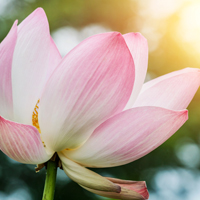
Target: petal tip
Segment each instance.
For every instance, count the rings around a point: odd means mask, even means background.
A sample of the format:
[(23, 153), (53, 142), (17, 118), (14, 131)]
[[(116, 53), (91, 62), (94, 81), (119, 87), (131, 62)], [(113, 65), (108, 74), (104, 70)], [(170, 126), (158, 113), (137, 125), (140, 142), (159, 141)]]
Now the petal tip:
[(188, 110), (186, 109), (182, 110), (174, 111), (179, 113), (177, 113), (178, 118), (181, 118), (185, 123), (188, 119)]
[(188, 120), (188, 110), (184, 110), (183, 113), (184, 116), (185, 114), (185, 119)]
[(196, 72), (200, 73), (200, 69), (198, 68), (194, 68), (188, 67), (183, 69), (181, 69), (187, 72)]
[(18, 23), (18, 20), (15, 20), (13, 26), (14, 27), (16, 27)]
[(0, 118), (0, 122), (4, 120), (4, 119), (1, 115)]
[(111, 37), (118, 39), (119, 39), (123, 37), (121, 33), (119, 32), (111, 32), (109, 33)]
[(38, 9), (34, 9), (36, 10), (32, 13), (37, 14), (45, 14), (45, 12), (43, 8), (41, 7), (36, 8)]
[(130, 32), (132, 33), (128, 33), (123, 36), (131, 36), (136, 38), (140, 38), (146, 42), (147, 42), (147, 39), (139, 32)]
[(179, 114), (183, 115), (188, 116), (188, 111), (189, 110), (185, 109), (179, 112), (181, 113)]
[(113, 32), (117, 35), (115, 36), (120, 36), (121, 38), (122, 34), (119, 32)]
[(38, 18), (39, 20), (46, 19), (47, 20), (46, 14), (43, 8), (39, 7), (33, 11), (28, 17), (31, 17), (28, 19), (34, 18)]
[(145, 200), (149, 199), (149, 194), (146, 183), (145, 181), (142, 181), (144, 186), (141, 194), (143, 196)]
[(120, 197), (121, 195), (122, 199), (127, 199), (126, 197), (128, 193), (129, 198), (128, 199), (136, 197), (136, 199), (145, 200), (149, 198), (149, 194), (146, 183), (145, 181), (137, 181), (123, 180), (114, 178), (106, 177), (105, 178), (114, 183), (117, 185), (119, 185), (121, 188)]
[(10, 122), (4, 118), (5, 117), (0, 116), (0, 124), (2, 124), (6, 122)]

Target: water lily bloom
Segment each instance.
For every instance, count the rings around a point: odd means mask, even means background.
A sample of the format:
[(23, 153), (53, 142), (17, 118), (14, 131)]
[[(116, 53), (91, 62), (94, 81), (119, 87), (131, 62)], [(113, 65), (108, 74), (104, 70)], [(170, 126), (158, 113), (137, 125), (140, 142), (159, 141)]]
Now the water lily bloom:
[(186, 108), (192, 99), (200, 83), (200, 73), (199, 69), (188, 68), (165, 75), (145, 83), (144, 82), (147, 69), (148, 53), (147, 41), (141, 34), (137, 33), (122, 34), (115, 32), (106, 33), (95, 35), (83, 41), (62, 59), (50, 35), (48, 21), (43, 10), (39, 8), (18, 25), (16, 20), (7, 36), (0, 45), (0, 149), (9, 157), (22, 163), (33, 164), (39, 164), (47, 162), (56, 152), (60, 159), (65, 173), (82, 187), (92, 192), (103, 196), (128, 200), (133, 199), (141, 200), (148, 199), (148, 193), (145, 182), (128, 181), (100, 176), (86, 167), (93, 167), (100, 168), (118, 166), (131, 162), (144, 156), (160, 145), (178, 130), (188, 118), (188, 114)]

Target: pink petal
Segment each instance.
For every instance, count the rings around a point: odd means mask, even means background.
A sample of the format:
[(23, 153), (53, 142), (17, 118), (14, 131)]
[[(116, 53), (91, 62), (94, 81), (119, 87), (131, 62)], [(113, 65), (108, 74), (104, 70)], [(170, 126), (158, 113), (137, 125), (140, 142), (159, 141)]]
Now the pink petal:
[(129, 181), (117, 179), (111, 178), (107, 178), (107, 179), (121, 187), (121, 192), (119, 193), (107, 192), (91, 189), (81, 186), (84, 188), (88, 190), (89, 191), (102, 196), (116, 199), (131, 200), (145, 200), (149, 198), (149, 194), (147, 189), (146, 187), (146, 183), (143, 181)]
[(122, 165), (131, 162), (140, 158), (144, 156), (159, 146), (176, 132), (184, 123), (187, 119), (187, 110), (180, 111), (176, 111), (168, 110), (163, 108), (155, 107), (138, 107), (123, 112), (109, 119), (102, 124), (97, 128), (89, 139), (81, 147), (76, 150), (64, 150), (63, 154), (74, 161), (86, 166), (93, 167), (109, 167)]
[(147, 70), (148, 62), (148, 44), (146, 39), (139, 33), (129, 33), (122, 36), (124, 37), (124, 38), (132, 55), (134, 61), (135, 67), (135, 78), (134, 87), (130, 98), (128, 103), (127, 104), (125, 109), (128, 109), (132, 107), (141, 89), (144, 82)]
[(38, 164), (43, 163), (50, 159), (52, 156), (54, 152), (49, 153), (46, 153), (45, 149), (42, 142), (40, 138), (40, 135), (38, 131), (35, 127), (28, 125), (21, 124), (10, 121), (7, 120), (2, 117), (0, 117), (0, 148), (6, 155), (15, 160), (22, 163), (31, 164)]
[(38, 8), (21, 23), (18, 27), (18, 36), (13, 58), (12, 73), (13, 99), (15, 121), (26, 124), (32, 124), (32, 113), (34, 108), (49, 77), (60, 61), (61, 57), (50, 35), (48, 22), (46, 16), (44, 12), (41, 8)]
[(116, 184), (113, 183), (107, 179), (92, 171), (72, 161), (65, 157), (62, 153), (58, 153), (59, 156), (62, 162), (62, 165), (63, 169), (68, 176), (70, 178), (74, 181), (84, 186), (92, 189), (96, 189), (101, 191), (114, 192), (118, 193), (121, 191), (121, 187)]
[(6, 118), (9, 119), (13, 119), (13, 108), (12, 89), (11, 73), (12, 67), (12, 59), (15, 46), (17, 38), (17, 22), (16, 20), (6, 38), (1, 42), (0, 47), (0, 92), (0, 114)]
[(107, 179), (114, 183), (118, 185), (122, 188), (125, 188), (129, 190), (134, 191), (138, 193), (143, 196), (144, 199), (148, 199), (149, 198), (149, 194), (147, 189), (145, 181), (134, 181), (124, 180), (112, 178), (108, 178), (107, 176)]
[(125, 42), (121, 34), (115, 32), (96, 35), (85, 40), (69, 53), (55, 71), (46, 85), (45, 90), (41, 98), (41, 102), (39, 112), (39, 121), (41, 130), (43, 137), (49, 146), (57, 152), (66, 148), (76, 148), (88, 139), (88, 138), (96, 127), (103, 121), (122, 110), (125, 106), (130, 96), (134, 80), (134, 64), (132, 58)]
[(157, 78), (148, 82), (144, 84), (141, 92), (134, 105), (134, 107), (143, 106), (156, 106), (163, 107), (168, 109), (179, 110), (187, 108), (187, 107), (192, 99), (198, 88), (200, 84), (200, 70), (196, 68), (187, 68), (185, 69), (173, 72)]

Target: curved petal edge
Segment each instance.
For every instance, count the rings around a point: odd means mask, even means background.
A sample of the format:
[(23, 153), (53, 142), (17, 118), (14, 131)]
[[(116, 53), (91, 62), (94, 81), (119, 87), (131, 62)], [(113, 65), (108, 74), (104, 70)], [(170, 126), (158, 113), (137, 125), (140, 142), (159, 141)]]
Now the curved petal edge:
[(120, 186), (121, 187), (121, 191), (120, 193), (106, 192), (92, 189), (85, 187), (81, 185), (83, 188), (91, 192), (105, 197), (118, 199), (129, 200), (145, 200), (149, 198), (149, 194), (147, 189), (146, 184), (144, 181), (133, 181), (123, 180), (112, 178), (105, 177), (108, 179), (108, 180)]
[[(56, 151), (60, 151), (66, 148), (73, 149), (78, 147), (88, 139), (96, 127), (104, 121), (117, 113), (121, 112), (127, 103), (131, 94), (134, 82), (134, 63), (129, 50), (121, 34), (116, 32), (112, 33), (106, 33), (95, 35), (85, 40), (81, 43), (65, 56), (62, 61), (52, 75), (47, 83), (41, 98), (39, 113), (39, 120), (42, 136), (50, 147)], [(56, 124), (50, 127), (49, 124)], [(58, 134), (62, 136), (57, 137)]]
[(60, 152), (58, 154), (62, 162), (62, 166), (65, 172), (68, 176), (70, 178), (74, 181), (81, 185), (82, 185), (91, 189), (94, 189), (102, 191), (113, 192), (118, 193), (121, 191), (121, 187), (116, 184), (113, 183), (105, 178), (94, 172), (72, 161), (67, 158)]
[(110, 167), (117, 166), (129, 163), (142, 157), (149, 153), (159, 146), (175, 133), (185, 122), (188, 118), (188, 111), (186, 110), (178, 111), (170, 110), (163, 108), (146, 106), (148, 107), (139, 107), (127, 110), (109, 119), (97, 127), (89, 139), (79, 148), (75, 150), (63, 150), (63, 154), (69, 158), (85, 166), (90, 167)]
[(136, 101), (133, 106), (134, 107), (145, 106), (156, 106), (174, 110), (179, 110), (186, 109), (189, 104), (191, 101), (200, 85), (200, 69), (194, 68), (186, 68), (181, 70), (170, 73), (159, 77), (150, 81), (146, 82), (143, 86), (141, 91)]
[(12, 82), (11, 77), (12, 67), (13, 55), (17, 39), (17, 22), (19, 21), (15, 21), (10, 31), (6, 37), (0, 44), (0, 91), (0, 115), (1, 115), (6, 118), (12, 120), (13, 118), (13, 105), (12, 86)]
[(34, 109), (35, 105), (40, 98), (43, 90), (48, 79), (57, 66), (60, 61), (61, 61), (61, 57), (50, 35), (48, 21), (45, 13), (42, 8), (38, 8), (33, 12), (19, 24), (18, 29), (18, 35), (13, 57), (12, 70), (12, 77), (13, 99), (13, 107), (14, 121), (21, 123), (26, 124), (32, 125), (32, 113)]
[(35, 127), (28, 125), (21, 124), (17, 123), (7, 120), (0, 116), (0, 148), (6, 155), (15, 160), (22, 163), (31, 164), (38, 164), (43, 163), (47, 161), (51, 158), (53, 153), (51, 154), (47, 154), (47, 153), (40, 138), (40, 135), (38, 131)]
[(125, 110), (131, 108), (133, 105), (141, 89), (145, 79), (148, 65), (148, 44), (146, 38), (144, 37), (139, 33), (130, 33), (123, 35), (123, 36), (130, 51), (134, 61), (135, 67), (135, 80), (134, 85), (131, 96), (125, 108)]

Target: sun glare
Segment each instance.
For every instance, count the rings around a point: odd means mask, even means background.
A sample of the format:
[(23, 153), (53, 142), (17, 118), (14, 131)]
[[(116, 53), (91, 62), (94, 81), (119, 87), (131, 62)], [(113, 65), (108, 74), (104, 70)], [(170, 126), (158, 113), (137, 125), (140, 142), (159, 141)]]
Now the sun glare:
[[(148, 13), (151, 17), (156, 18), (163, 19), (169, 16), (175, 12), (180, 6), (183, 2), (183, 0), (175, 0), (177, 1), (171, 0), (149, 0), (147, 1), (141, 1), (139, 2), (142, 7), (146, 7)], [(140, 12), (144, 12), (144, 9), (140, 9)], [(146, 10), (145, 11), (146, 13)]]
[(183, 9), (180, 13), (180, 20), (176, 31), (178, 38), (179, 38), (189, 46), (187, 48), (191, 53), (195, 53), (190, 51), (197, 51), (197, 53), (200, 53), (200, 1), (193, 1), (193, 3), (192, 3)]
[(148, 40), (150, 48), (150, 52), (156, 50), (161, 39), (170, 33), (174, 39), (177, 43), (179, 45), (190, 54), (192, 54), (195, 56), (200, 53), (200, 0), (167, 0), (169, 1), (163, 0), (144, 0), (139, 2), (139, 6), (138, 13), (141, 20), (140, 20), (138, 24), (139, 30)]

